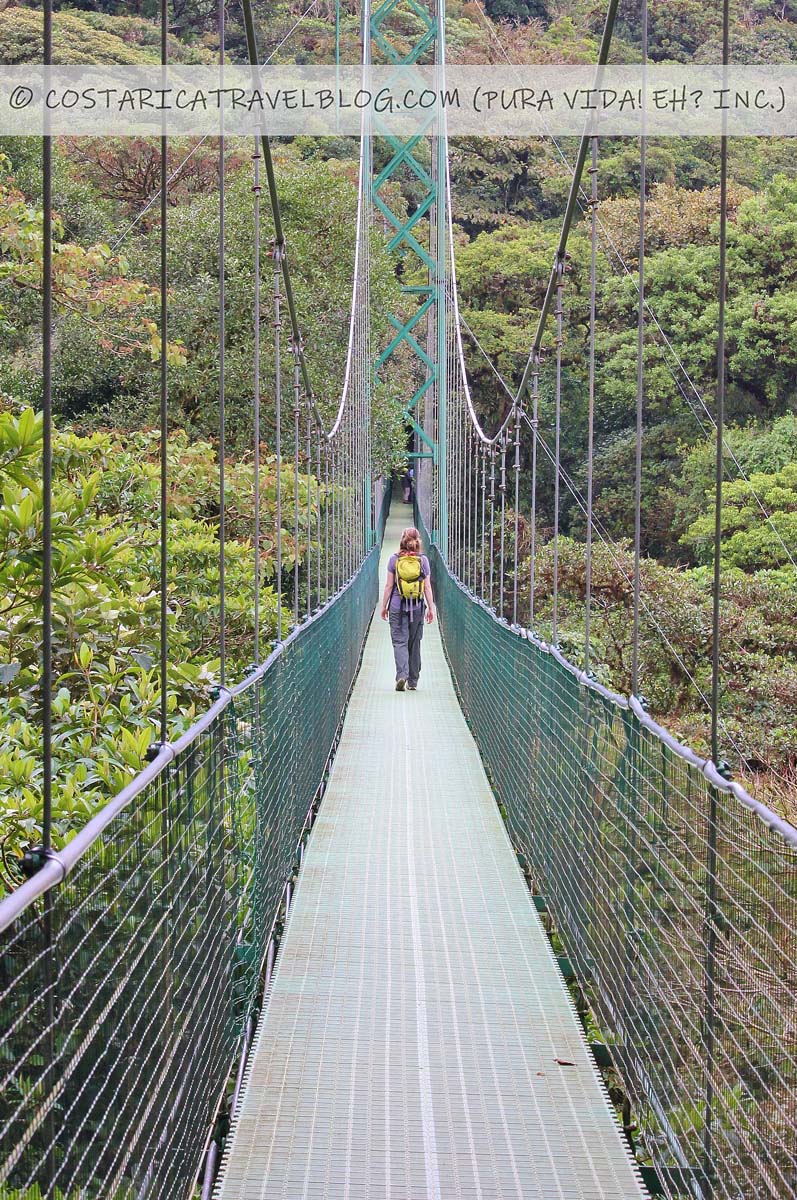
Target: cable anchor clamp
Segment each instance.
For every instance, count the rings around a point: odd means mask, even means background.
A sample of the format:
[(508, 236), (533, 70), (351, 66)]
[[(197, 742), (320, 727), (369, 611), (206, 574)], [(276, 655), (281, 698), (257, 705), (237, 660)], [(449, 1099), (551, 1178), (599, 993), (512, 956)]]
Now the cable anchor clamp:
[(67, 876), (67, 867), (60, 855), (51, 848), (49, 849), (41, 846), (29, 847), (24, 851), (19, 864), (19, 868), (23, 876), (27, 879), (33, 878), (49, 861), (55, 862), (61, 869), (61, 882)]
[(154, 762), (163, 751), (171, 751), (171, 758), (174, 759), (174, 753), (172, 745), (167, 741), (158, 741), (149, 745), (145, 752), (144, 756), (147, 762)]

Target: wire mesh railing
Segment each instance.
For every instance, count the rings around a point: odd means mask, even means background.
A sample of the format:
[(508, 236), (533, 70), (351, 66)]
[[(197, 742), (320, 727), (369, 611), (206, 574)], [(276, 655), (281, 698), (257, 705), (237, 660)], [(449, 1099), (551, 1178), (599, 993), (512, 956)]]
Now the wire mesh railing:
[(348, 586), (296, 631), (239, 688), (223, 692), (208, 714), (174, 746), (163, 748), (154, 763), (37, 874), (0, 906), (0, 1196), (9, 1200), (82, 1196), (172, 1200), (192, 1196), (205, 1146), (256, 1005), (271, 930), (310, 809), (322, 785), (378, 591), (378, 547), (372, 549)]
[(447, 654), (462, 702), (517, 849), (537, 891), (542, 894), (634, 1108), (638, 1155), (654, 1164), (665, 1195), (732, 1200), (793, 1197), (797, 1183), (797, 832), (662, 731), (635, 702), (613, 695), (571, 667), (557, 651), (497, 617), (457, 580), (433, 551), (435, 590)]

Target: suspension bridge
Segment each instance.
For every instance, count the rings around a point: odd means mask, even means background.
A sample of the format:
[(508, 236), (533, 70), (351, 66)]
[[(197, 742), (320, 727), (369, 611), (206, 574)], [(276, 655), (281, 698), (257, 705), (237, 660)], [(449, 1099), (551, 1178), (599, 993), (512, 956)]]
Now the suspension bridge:
[[(591, 476), (584, 496), (560, 464), (562, 349), (570, 226), (582, 210), (591, 230), (589, 447), (595, 413), (595, 255), (607, 248), (599, 211), (599, 140), (582, 137), (527, 370), (507, 398), (498, 430), (485, 431), (469, 391), (457, 290), (447, 136), (435, 125), (407, 140), (363, 126), (348, 361), (334, 412), (312, 390), (312, 348), (304, 345), (269, 138), (258, 138), (253, 163), (255, 333), (273, 324), (277, 516), (274, 531), (260, 528), (260, 385), (258, 352), (254, 376), (255, 547), (274, 535), (277, 605), (293, 615), (271, 646), (259, 638), (260, 570), (254, 572), (255, 664), (241, 681), (225, 670), (224, 141), (220, 140), (219, 247), (220, 682), (213, 705), (173, 744), (167, 726), (168, 179), (165, 138), (161, 163), (161, 736), (146, 767), (62, 849), (53, 846), (51, 514), (44, 518), (44, 842), (26, 861), (28, 880), (0, 902), (0, 1197), (16, 1200), (231, 1200), (312, 1197), (585, 1197), (783, 1198), (797, 1193), (797, 830), (731, 780), (720, 762), (719, 573), (715, 573), (711, 759), (701, 757), (652, 720), (639, 693), (639, 621), (655, 621), (640, 582), (644, 339), (667, 339), (645, 297), (643, 252), (639, 255), (637, 434), (633, 691), (624, 697), (600, 684), (590, 670), (591, 541), (606, 534), (593, 514)], [(411, 516), (421, 529), (431, 560), (437, 620), (426, 628), (419, 691), (396, 693), (389, 635), (376, 607), (389, 556)], [(417, 486), (413, 510), (372, 472), (371, 396), (374, 377), (397, 352), (413, 358), (415, 386), (405, 405)], [(363, 61), (445, 63), (445, 7), (408, 0), (415, 40), (408, 51), (401, 4), (388, 0), (362, 11)], [(588, 537), (583, 660), (570, 660), (558, 643), (559, 515), (563, 487), (583, 509)], [(378, 213), (394, 248), (426, 281), (409, 283), (387, 347), (372, 347), (369, 314), (370, 228)], [(671, 352), (666, 368), (717, 440), (717, 505), (723, 476), (725, 203), (721, 204), (717, 407), (711, 410)], [(44, 138), (44, 496), (52, 484), (51, 147)], [(540, 623), (536, 499), (546, 480), (553, 490), (553, 619)], [(268, 295), (261, 295), (261, 189), (274, 231)], [(390, 200), (402, 175), (413, 178), (415, 207), (398, 213)], [(540, 377), (552, 366), (553, 427), (541, 420)], [(250, 63), (259, 62), (250, 0), (242, 2)], [(618, 3), (609, 3), (598, 61), (607, 62)], [(644, 251), (645, 143), (641, 147), (640, 245)], [(45, 7), (45, 61), (52, 61), (50, 0)], [(385, 166), (372, 165), (377, 138)]]

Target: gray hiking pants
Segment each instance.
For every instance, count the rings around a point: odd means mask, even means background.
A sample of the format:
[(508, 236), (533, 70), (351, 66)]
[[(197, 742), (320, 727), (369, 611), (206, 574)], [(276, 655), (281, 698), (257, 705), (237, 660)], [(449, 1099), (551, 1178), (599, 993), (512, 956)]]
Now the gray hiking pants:
[(390, 630), (394, 653), (396, 669), (396, 680), (404, 678), (411, 684), (417, 684), (421, 667), (420, 646), (423, 632), (425, 605), (420, 603), (412, 613), (405, 610), (389, 611)]

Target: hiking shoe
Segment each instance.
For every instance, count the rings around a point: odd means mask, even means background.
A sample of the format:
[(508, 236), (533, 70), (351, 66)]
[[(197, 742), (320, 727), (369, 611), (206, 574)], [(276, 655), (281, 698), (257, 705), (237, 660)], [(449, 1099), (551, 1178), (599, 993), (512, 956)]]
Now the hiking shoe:
[(407, 681), (403, 678), (399, 678), (396, 683), (396, 690), (400, 692), (405, 690), (406, 683)]
[(417, 684), (415, 683), (408, 683), (407, 688), (410, 691), (416, 691), (417, 689)]

